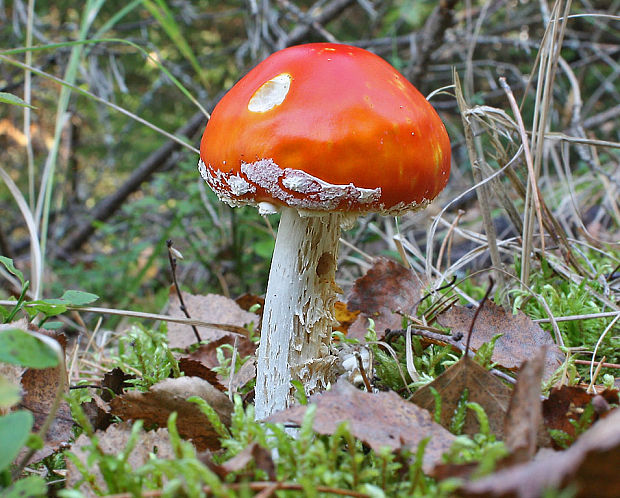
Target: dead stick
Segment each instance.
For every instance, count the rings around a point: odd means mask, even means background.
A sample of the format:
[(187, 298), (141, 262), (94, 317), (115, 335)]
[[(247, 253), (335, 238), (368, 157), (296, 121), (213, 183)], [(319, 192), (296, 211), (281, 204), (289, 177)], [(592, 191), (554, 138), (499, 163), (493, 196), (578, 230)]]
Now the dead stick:
[[(176, 271), (177, 261), (176, 256), (177, 252), (180, 255), (173, 247), (173, 243), (172, 239), (167, 241), (168, 254), (169, 262), (174, 286), (181, 306), (180, 307), (183, 312), (188, 319), (192, 319), (184, 302), (182, 294), (177, 282)], [(197, 329), (196, 325), (191, 325), (193, 331), (196, 338), (197, 342), (201, 342), (201, 338)]]
[[(181, 145), (173, 141), (169, 140), (144, 160), (133, 172), (121, 187), (114, 192), (97, 203), (87, 216), (87, 221), (81, 224), (66, 240), (62, 246), (62, 252), (66, 255), (76, 252), (86, 243), (95, 232), (97, 227), (94, 221), (105, 222), (119, 210), (130, 195), (139, 189), (140, 185), (151, 178), (155, 172), (162, 168), (170, 158), (174, 152), (180, 149)], [(196, 112), (185, 125), (177, 130), (175, 135), (191, 137), (205, 124), (206, 118), (202, 112)]]

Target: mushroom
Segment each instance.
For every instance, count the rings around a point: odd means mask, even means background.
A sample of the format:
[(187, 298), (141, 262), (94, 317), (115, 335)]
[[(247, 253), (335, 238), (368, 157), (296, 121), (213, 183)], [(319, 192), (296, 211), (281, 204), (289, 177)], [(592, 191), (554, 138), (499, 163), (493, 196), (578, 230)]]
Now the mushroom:
[(371, 212), (394, 215), (425, 207), (447, 185), (450, 167), (450, 143), (445, 127), (425, 97), (385, 60), (363, 49), (340, 44), (316, 43), (281, 49), (256, 66), (229, 91), (216, 106), (201, 141), (199, 172), (221, 200), (232, 206), (255, 205), (263, 215), (282, 211), (267, 288), (258, 353), (255, 398), (256, 419), (261, 420), (293, 403), (292, 380), (300, 380), (307, 394), (326, 388), (332, 379), (335, 357), (329, 354), (337, 287), (335, 275), (341, 226), (351, 226), (359, 214)]

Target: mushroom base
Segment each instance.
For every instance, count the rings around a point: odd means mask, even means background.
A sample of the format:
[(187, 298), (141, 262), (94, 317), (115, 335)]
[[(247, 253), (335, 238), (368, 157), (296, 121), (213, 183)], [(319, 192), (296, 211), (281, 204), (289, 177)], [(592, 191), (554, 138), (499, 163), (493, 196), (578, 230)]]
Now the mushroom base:
[(323, 389), (333, 380), (334, 365), (336, 358), (330, 355), (329, 347), (334, 320), (333, 312), (336, 295), (340, 290), (335, 282), (340, 226), (346, 215), (339, 213), (329, 213), (311, 216), (301, 216), (295, 208), (283, 208), (270, 272), (262, 322), (261, 339), (257, 355), (257, 378), (255, 392), (255, 411), (257, 420), (261, 420), (293, 403), (294, 399), (290, 381), (299, 379), (307, 394)]

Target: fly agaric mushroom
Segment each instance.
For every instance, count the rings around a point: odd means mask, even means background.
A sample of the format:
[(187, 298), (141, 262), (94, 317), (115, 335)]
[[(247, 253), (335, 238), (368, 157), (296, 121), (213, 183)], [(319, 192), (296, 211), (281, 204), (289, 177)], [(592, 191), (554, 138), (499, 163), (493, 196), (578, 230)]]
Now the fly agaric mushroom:
[(447, 185), (450, 167), (450, 143), (444, 124), (426, 99), (397, 71), (383, 59), (363, 49), (340, 44), (318, 43), (287, 48), (275, 53), (256, 66), (227, 93), (216, 106), (201, 141), (199, 171), (220, 199), (232, 206), (257, 205), (262, 215), (282, 211), (268, 283), (258, 353), (255, 397), (256, 417), (260, 420), (292, 403), (291, 380), (300, 380), (308, 394), (326, 387), (332, 376), (334, 357), (329, 354), (336, 291), (335, 274), (341, 225), (351, 225), (358, 214), (370, 212), (393, 215), (425, 207)]

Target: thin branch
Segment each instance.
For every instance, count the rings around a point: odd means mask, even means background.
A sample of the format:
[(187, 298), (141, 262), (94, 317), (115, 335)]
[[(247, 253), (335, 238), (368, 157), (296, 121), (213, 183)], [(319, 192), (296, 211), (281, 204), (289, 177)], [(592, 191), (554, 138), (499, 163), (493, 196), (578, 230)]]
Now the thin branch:
[[(67, 238), (62, 246), (62, 252), (66, 256), (79, 250), (90, 238), (95, 232), (97, 228), (94, 221), (105, 222), (116, 213), (131, 194), (138, 190), (141, 184), (149, 180), (155, 172), (163, 168), (175, 152), (179, 150), (181, 146), (178, 142), (170, 140), (155, 151), (141, 163), (119, 189), (97, 203), (87, 216), (87, 221), (83, 223)], [(204, 125), (205, 117), (202, 112), (196, 112), (183, 127), (179, 128), (175, 133), (176, 135), (191, 137)]]

